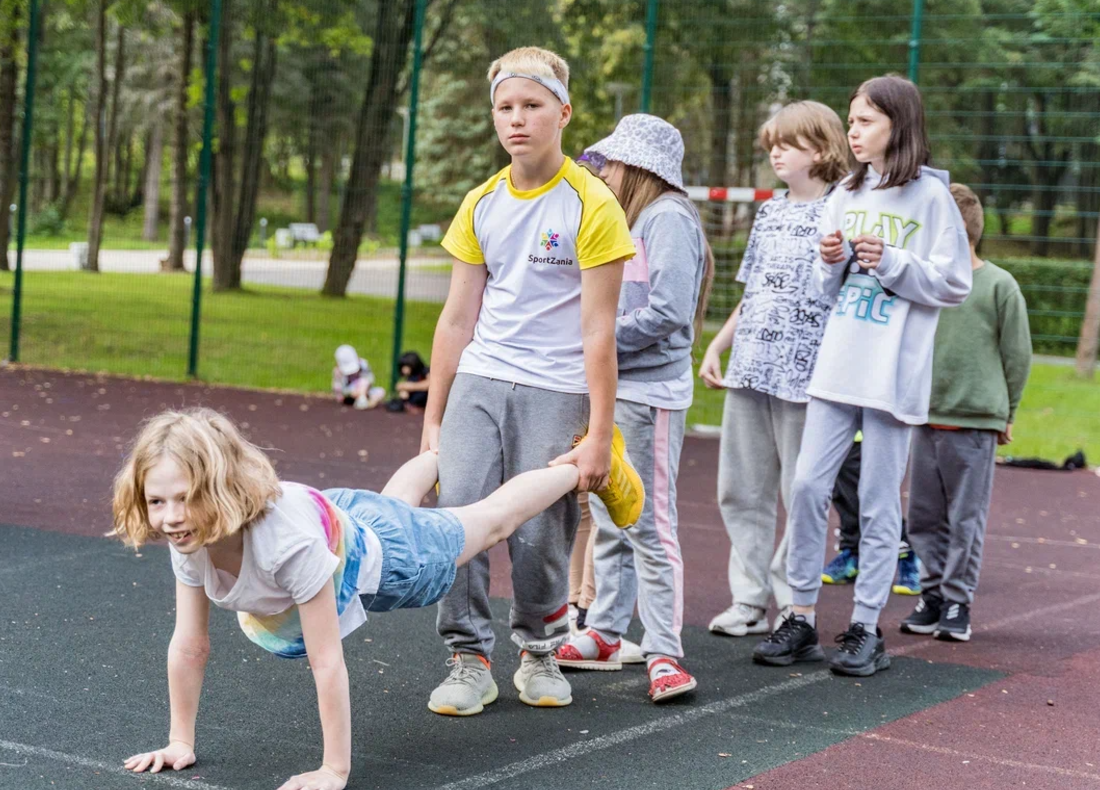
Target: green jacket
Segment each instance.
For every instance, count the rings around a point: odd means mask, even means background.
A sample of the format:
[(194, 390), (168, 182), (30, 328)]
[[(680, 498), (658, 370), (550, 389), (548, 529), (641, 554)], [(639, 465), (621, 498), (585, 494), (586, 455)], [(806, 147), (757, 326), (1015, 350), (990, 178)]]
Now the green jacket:
[(928, 424), (1002, 431), (1013, 421), (1030, 369), (1032, 350), (1026, 303), (1017, 283), (1010, 273), (987, 261), (983, 266), (973, 272), (973, 285), (970, 295), (961, 306), (941, 310), (935, 341), (932, 386)]

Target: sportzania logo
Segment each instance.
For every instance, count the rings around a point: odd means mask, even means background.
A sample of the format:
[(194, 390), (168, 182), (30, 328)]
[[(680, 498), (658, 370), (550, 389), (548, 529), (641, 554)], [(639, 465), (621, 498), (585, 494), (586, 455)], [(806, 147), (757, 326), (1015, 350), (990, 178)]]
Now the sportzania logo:
[[(548, 256), (544, 257), (540, 257), (535, 255), (528, 255), (527, 262), (534, 264), (546, 264), (560, 266), (572, 266), (575, 262), (571, 259), (560, 259)], [(555, 248), (559, 247), (559, 233), (555, 233), (551, 228), (542, 233), (540, 239), (539, 246), (543, 248), (548, 252)]]
[(558, 237), (559, 239), (559, 234), (552, 231), (552, 229), (548, 229), (547, 231), (541, 234), (540, 246), (545, 248), (548, 251), (559, 246)]

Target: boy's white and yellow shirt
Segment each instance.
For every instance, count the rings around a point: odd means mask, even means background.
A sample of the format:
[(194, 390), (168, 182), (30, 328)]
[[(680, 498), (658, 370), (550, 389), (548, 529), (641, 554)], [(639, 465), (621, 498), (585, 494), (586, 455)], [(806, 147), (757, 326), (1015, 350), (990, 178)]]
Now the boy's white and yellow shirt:
[(634, 256), (635, 249), (623, 211), (610, 189), (597, 177), (567, 157), (556, 175), (544, 185), (528, 192), (514, 189), (508, 166), (466, 196), (441, 245), (462, 263), (488, 266), (488, 277), (473, 338), (462, 354), (458, 371), (559, 392), (581, 394), (587, 392), (581, 329), (581, 271)]

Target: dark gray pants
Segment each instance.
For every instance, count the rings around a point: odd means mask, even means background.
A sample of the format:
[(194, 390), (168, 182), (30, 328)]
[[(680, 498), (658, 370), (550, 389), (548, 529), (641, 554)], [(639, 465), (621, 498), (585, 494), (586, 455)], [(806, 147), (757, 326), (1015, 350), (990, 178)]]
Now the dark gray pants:
[[(453, 383), (441, 428), (439, 460), (439, 507), (459, 507), (481, 500), (519, 473), (546, 467), (551, 460), (570, 450), (574, 436), (584, 435), (589, 416), (589, 396), (561, 393), (460, 373)], [(567, 601), (570, 551), (581, 513), (573, 492), (521, 526), (507, 541), (512, 564), (513, 603), (510, 617), (515, 639), (532, 653), (549, 652), (568, 635)], [(438, 604), (437, 627), (450, 652), (474, 653), (490, 659), (494, 645), (489, 604), (490, 574), (488, 552), (482, 552), (459, 570), (451, 591)]]
[(923, 564), (922, 585), (924, 595), (942, 598), (949, 602), (971, 604), (978, 583), (984, 537), (992, 491), (998, 433), (988, 430), (940, 430), (921, 426), (914, 430), (909, 511), (909, 539)]

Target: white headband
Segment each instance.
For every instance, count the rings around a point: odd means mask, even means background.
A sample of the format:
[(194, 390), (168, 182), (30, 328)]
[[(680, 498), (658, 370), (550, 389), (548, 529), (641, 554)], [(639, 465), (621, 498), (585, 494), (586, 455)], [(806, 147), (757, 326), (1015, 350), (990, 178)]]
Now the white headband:
[(525, 73), (505, 72), (500, 72), (491, 83), (490, 94), (491, 104), (495, 104), (495, 93), (499, 84), (505, 80), (512, 78), (521, 78), (533, 81), (543, 86), (553, 93), (563, 105), (570, 103), (568, 92), (564, 84), (556, 79), (549, 79)]

